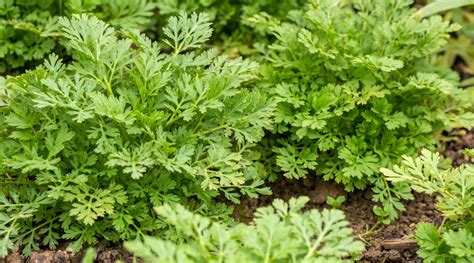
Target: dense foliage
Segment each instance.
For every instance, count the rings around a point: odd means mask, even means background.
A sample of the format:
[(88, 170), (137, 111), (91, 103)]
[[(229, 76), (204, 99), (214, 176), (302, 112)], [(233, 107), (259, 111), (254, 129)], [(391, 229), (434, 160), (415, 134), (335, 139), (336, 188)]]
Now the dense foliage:
[(13, 72), (18, 68), (23, 68), (27, 62), (27, 68), (33, 68), (37, 61), (40, 61), (53, 50), (58, 47), (58, 36), (59, 36), (57, 20), (59, 16), (70, 16), (76, 13), (91, 13), (103, 20), (107, 21), (112, 25), (128, 29), (142, 29), (151, 22), (152, 11), (156, 6), (149, 1), (145, 0), (132, 1), (120, 0), (66, 0), (62, 1), (50, 0), (33, 1), (25, 0), (2, 0), (0, 3), (0, 37), (1, 41), (0, 50), (0, 73), (7, 72)]
[[(445, 218), (442, 226), (438, 228), (434, 225), (429, 223), (418, 223), (416, 233), (416, 239), (420, 247), (418, 254), (427, 262), (472, 262), (474, 259), (474, 165), (462, 165), (461, 167), (450, 169), (441, 169), (438, 167), (440, 163), (440, 156), (427, 150), (423, 150), (420, 157), (414, 159), (406, 155), (401, 165), (395, 165), (392, 170), (381, 168), (382, 173), (391, 181), (408, 183), (414, 191), (429, 194), (435, 194), (437, 198), (436, 208), (442, 213)], [(467, 152), (474, 158), (474, 152)]]
[(265, 154), (272, 146), (275, 161), (269, 164), (268, 170), (275, 170), (274, 162), (278, 168), (276, 172), (291, 178), (305, 177), (311, 170), (327, 179), (345, 184), (346, 190), (362, 189), (374, 184), (374, 200), (382, 202), (385, 207), (375, 209), (376, 214), (393, 219), (396, 214), (393, 209), (399, 205), (398, 197), (410, 198), (406, 187), (397, 185), (390, 189), (379, 174), (379, 168), (396, 163), (403, 154), (414, 155), (422, 147), (433, 147), (436, 141), (433, 135), (453, 125), (472, 125), (473, 114), (467, 111), (472, 103), (464, 91), (457, 88), (457, 79), (448, 71), (435, 68), (428, 61), (447, 41), (449, 33), (459, 28), (436, 16), (421, 20), (412, 16), (414, 11), (408, 7), (412, 1), (389, 0), (383, 1), (354, 1), (350, 4), (328, 0), (311, 1), (305, 8), (290, 12), (288, 19), (281, 20), (265, 15), (255, 16), (252, 21), (272, 34), (276, 40), (263, 52), (269, 63), (262, 70), (263, 79), (262, 83), (279, 101), (273, 134), (264, 146)]
[(451, 13), (464, 27), (448, 22), (440, 16), (419, 15), (412, 0), (238, 0), (72, 0), (54, 1), (0, 0), (0, 256), (20, 247), (26, 255), (42, 247), (53, 249), (66, 240), (73, 251), (99, 242), (106, 245), (129, 240), (126, 247), (148, 261), (184, 262), (221, 261), (250, 262), (322, 262), (354, 259), (363, 248), (361, 243), (353, 240), (345, 216), (337, 209), (345, 200), (344, 196), (326, 199), (332, 210), (303, 211), (307, 198), (274, 201), (273, 206), (259, 209), (251, 225), (235, 224), (231, 219), (232, 203), (239, 203), (242, 196), (253, 197), (272, 192), (263, 183), (282, 176), (295, 179), (317, 175), (343, 185), (348, 192), (372, 187), (375, 213), (383, 223), (390, 223), (404, 207), (402, 200), (414, 200), (413, 191), (437, 195), (437, 206), (447, 220), (438, 231), (434, 225), (420, 224), (416, 233), (421, 255), (428, 261), (471, 261), (473, 254), (473, 167), (441, 170), (439, 156), (423, 149), (421, 157), (415, 158), (422, 148), (433, 149), (442, 131), (458, 126), (469, 128), (474, 125), (474, 101), (462, 87), (472, 86), (472, 79), (462, 81), (451, 68), (457, 60), (466, 74), (471, 73), (472, 28), (466, 23), (472, 20), (471, 13)]
[(253, 34), (253, 32), (245, 29), (246, 19), (261, 12), (269, 13), (278, 17), (285, 17), (288, 11), (298, 8), (307, 1), (301, 0), (261, 0), (257, 1), (249, 0), (167, 0), (154, 0), (158, 7), (160, 15), (164, 16), (176, 14), (183, 10), (190, 12), (206, 12), (214, 22), (214, 26), (219, 33), (218, 37), (237, 35), (240, 39), (244, 30), (246, 34)]
[(297, 199), (290, 199), (288, 204), (278, 199), (274, 200), (272, 206), (260, 208), (256, 211), (254, 218), (255, 225), (240, 224), (231, 226), (211, 221), (207, 218), (191, 213), (181, 206), (172, 207), (167, 205), (156, 208), (156, 212), (163, 217), (184, 240), (178, 242), (172, 242), (159, 238), (149, 237), (125, 243), (125, 247), (136, 255), (148, 262), (347, 262), (351, 262), (348, 257), (355, 256), (363, 250), (364, 246), (362, 242), (353, 240), (350, 229), (343, 213), (338, 210), (324, 210), (320, 212), (316, 210), (301, 212), (301, 210), (308, 201), (308, 197), (301, 197)]
[(474, 3), (468, 8), (459, 8), (451, 10), (444, 15), (447, 18), (457, 23), (462, 26), (462, 29), (454, 34), (449, 40), (447, 45), (441, 49), (440, 56), (434, 61), (442, 66), (449, 67), (455, 66), (456, 60), (459, 60), (463, 61), (456, 66), (460, 68), (465, 72), (464, 76), (466, 79), (462, 81), (461, 85), (465, 87), (471, 87), (471, 92), (474, 94), (474, 76)]
[(73, 239), (72, 247), (77, 250), (85, 243), (94, 244), (98, 237), (111, 241), (125, 240), (158, 228), (162, 222), (151, 212), (152, 206), (178, 202), (211, 215), (225, 216), (229, 209), (210, 201), (220, 193), (235, 202), (241, 193), (252, 196), (269, 192), (267, 188), (261, 188), (263, 169), (253, 145), (262, 138), (264, 128), (269, 128), (274, 103), (263, 96), (260, 91), (241, 88), (242, 83), (251, 79), (257, 64), (240, 59), (230, 60), (218, 55), (215, 49), (199, 52), (192, 51), (208, 39), (212, 32), (206, 14), (181, 15), (171, 18), (164, 31), (167, 37), (162, 42), (174, 51), (170, 54), (160, 54), (160, 46), (141, 35), (131, 32), (128, 38), (119, 39), (115, 30), (96, 18), (83, 15), (59, 20), (61, 30), (75, 59), (66, 65), (53, 54), (41, 68), (6, 80), (0, 122), (2, 141), (0, 148), (0, 172), (5, 179), (0, 196), (0, 204), (3, 208), (0, 214), (0, 234), (6, 238), (1, 241), (2, 254), (7, 248), (22, 245), (28, 250), (37, 249), (40, 243), (54, 249), (59, 238)]
[[(127, 29), (139, 29), (157, 37), (163, 33), (160, 26), (166, 24), (169, 17), (177, 15), (183, 10), (189, 13), (196, 11), (207, 13), (219, 34), (215, 34), (215, 40), (225, 40), (223, 45), (243, 48), (236, 53), (246, 53), (259, 33), (250, 30), (245, 26), (247, 18), (263, 11), (279, 17), (285, 17), (287, 12), (302, 5), (306, 1), (300, 0), (229, 1), (169, 0), (140, 0), (136, 1), (120, 0), (65, 0), (61, 1), (51, 0), (38, 1), (16, 0), (6, 0), (0, 2), (0, 38), (4, 44), (0, 47), (0, 73), (15, 73), (17, 69), (31, 69), (38, 64), (52, 51), (62, 52), (63, 48), (59, 39), (60, 34), (57, 21), (60, 16), (69, 16), (84, 13), (91, 14), (115, 27)], [(224, 51), (234, 55), (236, 51)]]

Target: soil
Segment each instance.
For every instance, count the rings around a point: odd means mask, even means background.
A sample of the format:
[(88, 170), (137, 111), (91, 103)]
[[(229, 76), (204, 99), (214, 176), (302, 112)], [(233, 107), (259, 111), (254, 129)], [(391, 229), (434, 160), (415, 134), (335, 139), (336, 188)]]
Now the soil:
[(474, 158), (469, 158), (469, 156), (465, 155), (463, 151), (465, 149), (474, 149), (474, 128), (469, 131), (465, 129), (458, 129), (448, 134), (452, 139), (446, 142), (445, 145), (444, 155), (449, 158), (453, 160), (453, 166), (457, 167), (462, 164), (470, 163), (474, 163)]
[[(84, 251), (73, 255), (70, 251), (64, 250), (58, 250), (56, 251), (43, 251), (33, 252), (31, 256), (27, 260), (17, 252), (11, 254), (5, 258), (0, 258), (0, 263), (82, 263), (82, 259), (84, 256)], [(94, 262), (103, 263), (111, 263), (119, 261), (126, 263), (143, 263), (139, 260), (134, 261), (132, 256), (122, 247), (109, 248), (97, 247), (96, 250), (96, 257)]]
[[(436, 225), (441, 223), (442, 217), (435, 208), (433, 197), (425, 195), (415, 194), (415, 200), (405, 203), (406, 211), (401, 213), (396, 221), (388, 225), (376, 226), (377, 218), (371, 210), (375, 204), (371, 199), (371, 192), (367, 191), (351, 193), (344, 192), (341, 187), (333, 183), (324, 182), (319, 179), (306, 180), (302, 181), (288, 180), (282, 180), (272, 184), (273, 196), (263, 197), (256, 199), (245, 200), (235, 208), (234, 216), (245, 221), (250, 221), (253, 213), (257, 207), (270, 205), (274, 198), (287, 199), (303, 195), (311, 198), (307, 208), (330, 208), (325, 204), (327, 196), (337, 197), (343, 194), (347, 199), (340, 208), (344, 211), (354, 231), (354, 235), (366, 243), (366, 248), (359, 262), (421, 262), (416, 253), (417, 247), (411, 238), (417, 222), (430, 222)], [(374, 226), (373, 230), (369, 231)]]
[[(270, 205), (275, 198), (287, 200), (292, 197), (304, 195), (311, 199), (306, 209), (317, 208), (328, 208), (326, 201), (328, 196), (336, 197), (342, 195), (347, 198), (340, 208), (344, 211), (354, 231), (354, 235), (366, 243), (366, 248), (358, 262), (423, 262), (416, 254), (417, 246), (413, 239), (414, 231), (418, 222), (429, 222), (439, 226), (443, 218), (435, 208), (435, 197), (426, 195), (415, 194), (415, 201), (405, 202), (406, 210), (399, 214), (399, 218), (389, 225), (376, 225), (377, 219), (371, 210), (375, 204), (371, 199), (371, 192), (367, 190), (348, 194), (338, 184), (322, 181), (318, 176), (310, 176), (306, 179), (296, 180), (282, 179), (270, 184), (273, 192), (273, 196), (263, 196), (257, 199), (243, 199), (240, 205), (234, 207), (234, 217), (240, 221), (251, 222), (253, 214), (258, 207)], [(474, 163), (474, 158), (469, 158), (463, 153), (463, 149), (474, 148), (474, 130), (458, 129), (445, 135), (445, 143), (439, 147), (443, 148), (444, 156), (453, 159), (453, 166), (458, 166), (467, 163)], [(84, 253), (73, 255), (64, 249), (56, 251), (45, 251), (35, 252), (27, 261), (19, 253), (12, 253), (6, 258), (0, 258), (0, 263), (52, 263), (81, 262)], [(133, 258), (122, 247), (97, 248), (96, 262), (109, 263), (119, 260), (123, 262), (133, 262)]]

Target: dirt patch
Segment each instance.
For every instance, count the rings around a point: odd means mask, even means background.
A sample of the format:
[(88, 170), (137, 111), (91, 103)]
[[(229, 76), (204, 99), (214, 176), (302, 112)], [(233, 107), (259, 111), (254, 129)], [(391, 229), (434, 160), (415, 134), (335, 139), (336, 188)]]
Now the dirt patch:
[[(17, 252), (11, 254), (6, 258), (0, 258), (0, 263), (82, 263), (82, 259), (84, 256), (84, 252), (80, 252), (75, 254), (65, 250), (60, 250), (56, 251), (41, 251), (33, 252), (31, 256), (26, 259), (21, 255)], [(96, 250), (96, 256), (94, 262), (101, 263), (114, 263), (118, 261), (126, 263), (135, 263), (133, 262), (141, 263), (141, 260), (134, 260), (132, 256), (124, 249), (121, 247), (111, 248), (107, 248), (97, 247)]]
[(445, 143), (445, 148), (444, 152), (445, 156), (453, 160), (453, 166), (457, 167), (462, 164), (470, 163), (474, 163), (474, 158), (471, 158), (464, 153), (464, 149), (474, 149), (474, 129), (469, 130), (465, 129), (457, 129), (447, 135), (450, 140)]
[[(425, 195), (415, 194), (415, 200), (405, 203), (406, 211), (399, 214), (399, 218), (389, 225), (385, 225), (375, 229), (373, 235), (368, 235), (366, 247), (366, 249), (360, 262), (422, 262), (421, 258), (416, 256), (417, 246), (412, 241), (417, 222), (429, 222), (439, 226), (442, 220), (442, 216), (435, 208), (434, 201), (434, 197)], [(349, 220), (353, 222), (351, 210), (357, 209), (351, 206), (350, 210), (345, 210)], [(364, 231), (360, 232), (356, 227), (355, 232), (364, 235)], [(388, 246), (388, 244), (394, 244), (396, 242), (397, 246)], [(364, 215), (358, 218), (363, 219)], [(362, 236), (363, 240), (366, 237)]]

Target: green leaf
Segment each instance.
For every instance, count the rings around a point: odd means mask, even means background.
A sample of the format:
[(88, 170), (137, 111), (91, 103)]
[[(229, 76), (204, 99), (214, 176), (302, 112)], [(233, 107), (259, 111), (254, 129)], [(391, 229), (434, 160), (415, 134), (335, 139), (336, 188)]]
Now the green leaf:
[(178, 17), (172, 17), (169, 19), (168, 24), (163, 30), (164, 34), (169, 38), (163, 41), (172, 48), (176, 54), (191, 48), (196, 48), (208, 40), (212, 33), (212, 29), (210, 28), (209, 17), (204, 13), (194, 13), (189, 17), (185, 12), (181, 12)]
[(141, 240), (136, 240), (125, 243), (125, 247), (135, 255), (147, 260), (165, 260), (169, 262), (207, 262), (222, 259), (231, 262), (259, 262), (279, 260), (284, 261), (326, 261), (333, 262), (340, 261), (345, 262), (347, 257), (360, 253), (364, 248), (362, 242), (353, 240), (350, 229), (343, 213), (338, 210), (325, 210), (321, 212), (313, 210), (304, 213), (300, 211), (308, 201), (308, 197), (301, 197), (296, 199), (291, 198), (288, 203), (278, 199), (274, 200), (272, 206), (257, 209), (254, 218), (254, 225), (237, 225), (215, 222), (194, 213), (190, 212), (180, 205), (173, 206), (165, 205), (154, 209), (176, 231), (186, 236), (187, 243), (174, 243), (155, 237), (145, 237)]
[(418, 10), (414, 15), (415, 16), (421, 17), (425, 17), (429, 16), (452, 9), (458, 8), (469, 5), (474, 5), (474, 1), (472, 0), (435, 0), (435, 1), (426, 5)]
[(469, 232), (465, 229), (460, 229), (457, 231), (449, 230), (444, 234), (443, 239), (447, 242), (445, 243), (451, 247), (450, 252), (454, 256), (468, 260), (474, 259), (474, 238), (473, 234)]

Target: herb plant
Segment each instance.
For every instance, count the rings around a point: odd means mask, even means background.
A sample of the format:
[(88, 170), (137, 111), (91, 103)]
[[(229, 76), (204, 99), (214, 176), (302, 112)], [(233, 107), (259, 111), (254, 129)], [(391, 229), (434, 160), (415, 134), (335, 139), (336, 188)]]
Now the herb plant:
[[(462, 26), (462, 29), (454, 34), (452, 36), (449, 40), (447, 45), (443, 47), (438, 57), (434, 62), (445, 67), (456, 67), (457, 69), (462, 71), (464, 78), (460, 85), (464, 87), (469, 87), (472, 95), (474, 92), (474, 67), (474, 2), (469, 7), (463, 8), (457, 8), (445, 13), (444, 17)], [(472, 98), (474, 98), (473, 94)]]
[(268, 43), (266, 35), (260, 31), (250, 27), (247, 19), (252, 16), (261, 12), (267, 13), (277, 17), (285, 17), (288, 11), (299, 8), (306, 3), (306, 0), (260, 0), (256, 1), (252, 0), (160, 0), (154, 0), (158, 8), (159, 15), (158, 20), (158, 24), (169, 16), (177, 14), (183, 10), (190, 12), (204, 12), (209, 15), (216, 32), (211, 40), (211, 44), (218, 47), (220, 51), (232, 57), (241, 55), (246, 56), (251, 56), (256, 54), (254, 45), (255, 41)]
[(272, 206), (260, 208), (255, 212), (254, 225), (239, 224), (235, 225), (228, 225), (212, 221), (206, 218), (188, 211), (180, 205), (173, 206), (165, 205), (155, 208), (156, 212), (170, 225), (174, 231), (185, 238), (179, 242), (171, 242), (161, 238), (145, 236), (142, 240), (137, 240), (125, 243), (125, 247), (135, 255), (149, 262), (313, 262), (350, 262), (349, 258), (357, 256), (364, 248), (362, 241), (355, 241), (351, 236), (352, 231), (341, 210), (325, 210), (321, 212), (314, 210), (304, 212), (300, 211), (308, 201), (308, 197), (301, 197), (297, 199), (290, 199), (288, 204), (278, 199), (274, 200)]
[(278, 1), (274, 0), (259, 0), (261, 1), (243, 0), (238, 1), (230, 0), (204, 0), (155, 0), (156, 3), (159, 9), (159, 13), (164, 16), (177, 14), (183, 10), (190, 12), (205, 12), (209, 15), (211, 20), (215, 21), (214, 24), (218, 31), (225, 30), (223, 31), (243, 29), (242, 27), (245, 23), (245, 19), (261, 12), (265, 12), (277, 16), (285, 16), (287, 12), (300, 6), (305, 1), (299, 0), (282, 0)]
[(415, 159), (408, 156), (403, 156), (403, 161), (401, 165), (396, 165), (391, 169), (382, 168), (381, 171), (391, 182), (400, 182), (409, 183), (412, 189), (417, 192), (437, 195), (436, 207), (443, 214), (444, 218), (443, 225), (438, 228), (432, 224), (428, 223), (421, 223), (417, 224), (416, 237), (417, 242), (420, 247), (418, 254), (427, 262), (472, 262), (474, 259), (474, 165), (463, 165), (457, 168), (449, 169), (445, 170), (438, 168), (440, 161), (440, 157), (438, 153), (433, 153), (425, 149), (421, 151), (421, 156)]
[(336, 209), (340, 207), (346, 200), (345, 196), (338, 196), (335, 198), (331, 196), (328, 196), (326, 200), (326, 203), (334, 209)]
[[(180, 203), (196, 212), (222, 218), (229, 214), (229, 208), (213, 200), (220, 194), (236, 203), (241, 193), (254, 197), (258, 194), (269, 194), (269, 188), (261, 187), (264, 170), (254, 146), (264, 134), (264, 128), (270, 128), (275, 103), (256, 89), (244, 88), (243, 84), (253, 78), (258, 65), (251, 61), (239, 59), (231, 60), (219, 55), (215, 48), (201, 52), (195, 51), (212, 35), (209, 19), (205, 14), (182, 15), (171, 18), (164, 30), (166, 37), (159, 44), (134, 31), (122, 37), (110, 26), (96, 18), (83, 15), (59, 19), (60, 31), (74, 60), (66, 64), (53, 53), (39, 69), (14, 77), (0, 78), (1, 103), (0, 112), (1, 142), (0, 147), (0, 174), (4, 179), (0, 184), (0, 234), (3, 238), (0, 242), (0, 255), (5, 255), (8, 249), (21, 246), (26, 255), (41, 245), (54, 249), (60, 240), (69, 239), (72, 250), (78, 250), (85, 244), (125, 240), (157, 230), (164, 224), (154, 214), (151, 208), (167, 203)], [(169, 54), (160, 52), (160, 45), (172, 50)]]
[(396, 217), (395, 209), (401, 206), (399, 200), (412, 198), (406, 185), (389, 185), (379, 173), (380, 168), (397, 162), (403, 154), (414, 155), (423, 147), (433, 147), (436, 141), (434, 135), (452, 126), (472, 124), (473, 114), (467, 111), (472, 103), (464, 91), (457, 88), (458, 80), (429, 64), (429, 60), (446, 42), (450, 33), (458, 29), (457, 25), (443, 21), (439, 15), (423, 19), (413, 16), (414, 11), (409, 7), (412, 1), (387, 0), (381, 1), (354, 0), (350, 1), (313, 0), (304, 8), (290, 12), (287, 19), (280, 20), (265, 14), (254, 16), (250, 21), (274, 37), (273, 44), (261, 50), (269, 63), (261, 70), (262, 77), (261, 86), (267, 88), (279, 101), (272, 135), (262, 145), (262, 151), (270, 160), (267, 169), (290, 178), (301, 178), (312, 172), (345, 185), (346, 190), (364, 189), (371, 184), (374, 188), (373, 200), (383, 203), (383, 208), (374, 208), (377, 214), (386, 218), (386, 223)]
[(59, 48), (58, 43), (58, 38), (59, 34), (57, 24), (58, 16), (70, 16), (76, 13), (91, 13), (115, 26), (128, 29), (144, 29), (151, 21), (152, 11), (156, 6), (147, 0), (130, 1), (120, 0), (102, 0), (90, 1), (66, 0), (62, 1), (50, 0), (33, 1), (23, 0), (2, 0), (0, 3), (0, 38), (3, 42), (0, 46), (0, 73), (6, 72), (11, 73), (15, 71), (15, 69), (22, 68), (28, 63), (27, 68), (32, 68), (48, 54), (53, 50)]

